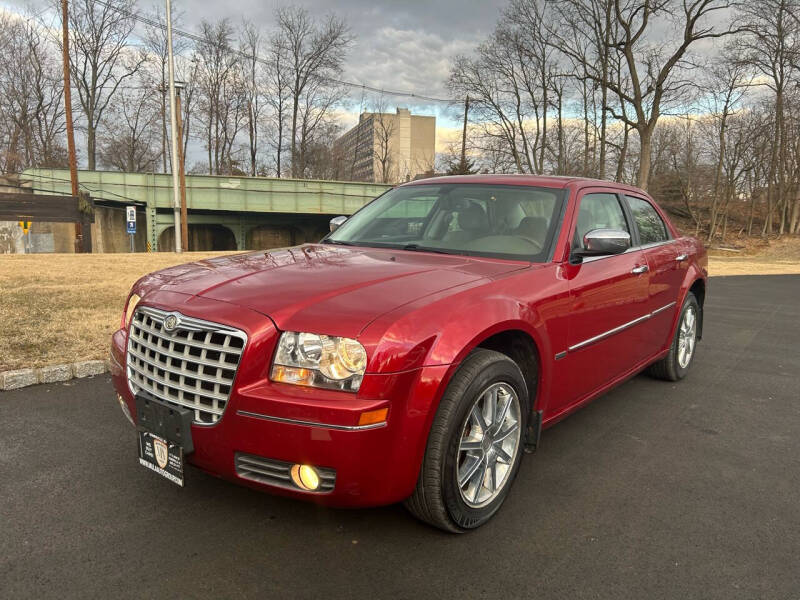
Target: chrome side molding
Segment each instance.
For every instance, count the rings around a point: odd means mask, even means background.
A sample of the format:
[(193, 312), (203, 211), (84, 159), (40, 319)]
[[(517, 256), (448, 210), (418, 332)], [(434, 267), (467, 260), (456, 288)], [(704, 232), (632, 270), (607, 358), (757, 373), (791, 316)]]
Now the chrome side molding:
[(602, 340), (616, 334), (645, 321), (658, 314), (675, 306), (678, 303), (674, 301), (668, 304), (621, 325), (580, 342), (571, 346), (565, 351), (560, 352), (555, 355), (555, 359), (558, 360), (565, 357), (568, 352), (573, 352)]

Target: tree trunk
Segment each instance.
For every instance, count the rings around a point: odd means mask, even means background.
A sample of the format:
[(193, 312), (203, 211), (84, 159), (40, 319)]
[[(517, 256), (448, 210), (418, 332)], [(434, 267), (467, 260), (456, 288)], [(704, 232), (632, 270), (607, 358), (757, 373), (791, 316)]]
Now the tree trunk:
[[(291, 135), (291, 148), (290, 152), (291, 166), (291, 174), (293, 178), (297, 178), (297, 154), (296, 156), (297, 142), (296, 138), (297, 130), (297, 125), (299, 97), (295, 95), (293, 97)], [(297, 82), (296, 87), (299, 86), (299, 82)]]
[(620, 153), (618, 159), (615, 181), (622, 183), (624, 176), (624, 168), (627, 157), (627, 153), (629, 137), (629, 130), (628, 126), (623, 124), (624, 131), (623, 136), (623, 140), (620, 149)]
[(727, 106), (726, 106), (720, 123), (719, 144), (719, 155), (716, 167), (715, 174), (712, 203), (711, 209), (709, 234), (707, 240), (710, 241), (715, 233), (717, 218), (717, 211), (719, 204), (719, 190), (726, 148), (725, 139), (725, 131), (727, 119)]
[(582, 172), (582, 176), (588, 177), (589, 144), (589, 120), (588, 99), (587, 84), (586, 79), (583, 79), (582, 84), (582, 94), (584, 123), (584, 151)]
[(253, 107), (251, 99), (248, 106), (249, 114), (249, 130), (250, 152), (251, 174), (254, 178), (256, 175), (256, 156), (257, 152), (256, 131), (255, 127), (256, 127)]
[(557, 134), (558, 150), (558, 175), (566, 175), (565, 160), (563, 118), (563, 93), (558, 95), (557, 118), (557, 124), (558, 130)]
[(781, 215), (779, 230), (779, 235), (783, 235), (785, 231), (788, 203), (788, 198), (785, 192), (786, 141), (784, 114), (784, 101), (782, 88), (778, 88), (776, 96), (776, 124), (778, 132), (778, 197), (777, 202)]
[(790, 225), (790, 230), (789, 230), (791, 234), (796, 234), (800, 233), (800, 197), (795, 199), (793, 207), (792, 215)]
[(96, 129), (90, 122), (87, 126), (87, 150), (88, 170), (92, 171), (96, 170)]
[(646, 191), (648, 187), (651, 167), (652, 126), (648, 125), (638, 130), (640, 139), (640, 157), (639, 168), (637, 178), (637, 186)]

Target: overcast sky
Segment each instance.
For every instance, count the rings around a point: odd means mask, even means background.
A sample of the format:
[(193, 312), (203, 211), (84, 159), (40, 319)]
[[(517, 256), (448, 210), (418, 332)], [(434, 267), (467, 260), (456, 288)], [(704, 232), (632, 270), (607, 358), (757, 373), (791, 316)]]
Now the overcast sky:
[[(405, 0), (401, 2), (372, 2), (368, 0), (308, 0), (291, 3), (305, 7), (314, 15), (336, 14), (348, 23), (356, 39), (349, 58), (347, 72), (350, 78), (379, 86), (410, 89), (437, 96), (445, 95), (443, 83), (448, 73), (449, 58), (458, 53), (470, 51), (492, 28), (505, 2), (466, 2), (459, 0)], [(255, 0), (235, 0), (227, 2), (195, 2), (174, 0), (173, 11), (181, 10), (188, 25), (196, 27), (202, 19), (214, 20), (227, 17), (235, 24), (244, 18), (270, 30), (274, 25), (274, 10), (287, 2)]]
[[(407, 91), (438, 98), (449, 98), (445, 84), (454, 55), (470, 53), (492, 30), (505, 4), (505, 0), (488, 0), (481, 2), (458, 0), (405, 0), (401, 2), (358, 0), (287, 0), (229, 0), (225, 1), (191, 0), (172, 0), (173, 14), (179, 15), (181, 28), (198, 32), (201, 20), (214, 21), (227, 17), (235, 26), (243, 20), (262, 26), (266, 33), (275, 27), (274, 14), (277, 7), (289, 5), (303, 6), (313, 15), (323, 16), (332, 13), (346, 20), (355, 39), (348, 55), (344, 76), (347, 80), (389, 90)], [(409, 107), (413, 113), (437, 115), (437, 145), (441, 146), (447, 135), (457, 135), (460, 108), (455, 108), (439, 103), (428, 103), (411, 98), (386, 95), (383, 101), (389, 111), (399, 106)], [(352, 126), (356, 121), (363, 97), (363, 109), (368, 111), (378, 98), (376, 94), (365, 94), (353, 89), (348, 105), (342, 113), (343, 126)], [(40, 10), (52, 4), (47, 0), (0, 0), (0, 5), (19, 12), (26, 4)], [(163, 13), (163, 0), (137, 0), (141, 11), (152, 16), (158, 8)]]
[[(348, 56), (345, 74), (347, 80), (384, 89), (409, 91), (439, 98), (449, 98), (445, 85), (452, 57), (458, 54), (469, 53), (493, 28), (505, 3), (500, 0), (473, 2), (461, 0), (405, 0), (401, 2), (358, 0), (311, 0), (290, 3), (271, 0), (235, 0), (227, 2), (201, 2), (186, 0), (173, 0), (173, 13), (181, 13), (185, 28), (196, 30), (201, 20), (215, 20), (228, 17), (235, 25), (244, 19), (262, 26), (266, 32), (275, 26), (274, 13), (277, 7), (292, 4), (306, 7), (312, 14), (322, 16), (333, 13), (347, 21), (355, 39)], [(447, 129), (457, 128), (457, 114), (445, 105), (420, 102), (411, 98), (386, 96), (385, 103), (390, 110), (397, 106), (408, 106), (413, 112), (436, 115), (442, 134), (447, 135)], [(354, 89), (347, 116), (343, 119), (352, 125), (359, 110), (362, 94)], [(376, 99), (374, 93), (365, 97), (366, 110)], [(141, 6), (161, 6), (160, 1)]]

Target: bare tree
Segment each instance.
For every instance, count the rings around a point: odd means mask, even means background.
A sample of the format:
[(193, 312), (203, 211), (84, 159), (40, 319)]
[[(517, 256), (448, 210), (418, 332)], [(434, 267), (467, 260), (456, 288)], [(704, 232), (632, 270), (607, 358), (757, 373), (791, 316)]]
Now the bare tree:
[(159, 131), (160, 107), (149, 86), (143, 86), (140, 90), (120, 95), (108, 112), (109, 116), (108, 123), (101, 135), (98, 154), (102, 164), (125, 172), (136, 173), (150, 171), (154, 171), (161, 155), (159, 144)]
[[(690, 49), (702, 40), (722, 37), (735, 32), (729, 27), (714, 27), (713, 20), (731, 9), (733, 0), (608, 0), (611, 4), (615, 35), (607, 43), (621, 56), (620, 67), (624, 74), (625, 87), (621, 86), (603, 71), (607, 64), (587, 61), (583, 48), (578, 46), (557, 27), (551, 27), (550, 31), (553, 41), (564, 54), (585, 67), (585, 77), (614, 92), (631, 110), (627, 114), (611, 109), (615, 118), (626, 123), (638, 132), (640, 151), (637, 185), (646, 189), (650, 180), (652, 137), (659, 119), (671, 102), (685, 99), (689, 82), (684, 74), (691, 68)], [(655, 42), (653, 29), (670, 25), (674, 27), (676, 43), (670, 48), (668, 44)]]
[(742, 62), (730, 48), (728, 54), (731, 58), (727, 57), (720, 60), (709, 69), (705, 87), (710, 104), (709, 109), (711, 123), (716, 144), (714, 152), (717, 156), (714, 174), (713, 193), (710, 209), (708, 240), (713, 239), (719, 225), (719, 218), (730, 199), (731, 176), (734, 180), (738, 178), (730, 174), (727, 182), (723, 182), (723, 170), (735, 169), (735, 165), (730, 162), (731, 157), (727, 156), (728, 127), (732, 116), (753, 78), (747, 72)]
[[(161, 139), (161, 158), (162, 172), (166, 173), (171, 171), (171, 146), (170, 142), (168, 101), (169, 95), (168, 66), (168, 52), (166, 30), (166, 21), (164, 15), (160, 10), (154, 18), (156, 25), (147, 24), (144, 37), (145, 46), (149, 54), (147, 65), (154, 73), (155, 88), (159, 94)], [(173, 36), (173, 53), (178, 57), (190, 46), (182, 36)], [(181, 14), (173, 10), (172, 21), (174, 27), (180, 27)]]
[(272, 144), (276, 176), (280, 178), (283, 174), (283, 153), (285, 146), (286, 129), (290, 104), (290, 86), (291, 78), (288, 45), (282, 36), (281, 31), (277, 31), (270, 38), (267, 57), (267, 66), (266, 73), (268, 93), (267, 99), (270, 109), (269, 122), (272, 135)]
[(472, 113), (481, 124), (484, 137), (497, 136), (508, 145), (517, 172), (544, 173), (553, 154), (548, 138), (548, 116), (553, 96), (558, 97), (555, 88), (563, 84), (558, 75), (559, 66), (551, 56), (553, 49), (546, 41), (547, 37), (543, 23), (547, 19), (544, 0), (514, 0), (511, 6), (502, 16), (495, 30), (486, 42), (481, 44), (473, 57), (460, 56), (453, 62), (448, 85), (456, 97), (470, 96)]
[(385, 99), (382, 95), (376, 103), (371, 116), (373, 123), (373, 158), (379, 170), (375, 175), (375, 180), (382, 183), (396, 182), (398, 178), (397, 167), (393, 158), (393, 139), (396, 121), (394, 115), (387, 113)]
[(310, 130), (314, 122), (319, 122), (307, 108), (305, 119), (301, 113), (303, 106), (307, 107), (312, 99), (325, 102), (332, 97), (326, 87), (336, 87), (335, 80), (341, 73), (346, 52), (352, 40), (348, 27), (343, 20), (330, 16), (321, 22), (316, 22), (305, 8), (287, 7), (278, 10), (276, 14), (279, 30), (274, 40), (280, 45), (281, 55), (287, 60), (289, 97), (291, 118), (290, 134), (291, 175), (296, 178), (302, 175), (304, 159), (301, 153), (311, 140), (301, 137)]
[[(745, 32), (738, 40), (745, 60), (761, 76), (764, 83), (774, 94), (776, 133), (773, 140), (767, 193), (768, 211), (762, 234), (772, 233), (774, 208), (779, 210), (779, 234), (785, 231), (791, 204), (785, 192), (786, 179), (787, 145), (785, 114), (785, 100), (791, 77), (798, 67), (800, 55), (800, 23), (798, 19), (800, 4), (797, 0), (759, 0), (759, 2), (742, 2), (739, 7), (739, 15)], [(777, 175), (777, 195), (773, 190)]]
[(244, 95), (247, 106), (247, 125), (250, 174), (254, 177), (257, 173), (259, 144), (260, 123), (263, 117), (264, 108), (262, 99), (263, 91), (263, 84), (262, 63), (259, 57), (262, 46), (262, 37), (260, 32), (252, 23), (244, 22), (241, 29), (241, 40), (240, 44), (241, 50), (244, 55), (243, 66), (245, 85)]
[(76, 0), (71, 5), (69, 24), (72, 37), (70, 44), (70, 66), (73, 84), (77, 90), (86, 134), (88, 169), (96, 169), (97, 132), (106, 110), (124, 82), (137, 73), (147, 58), (145, 53), (129, 46), (129, 38), (134, 26), (134, 0), (106, 0), (102, 3), (94, 0)]
[(62, 98), (63, 86), (53, 44), (49, 41), (43, 28), (33, 19), (19, 19), (3, 14), (0, 18), (0, 45), (4, 58), (0, 66), (0, 113), (4, 117), (0, 126), (4, 149), (4, 172), (15, 172), (28, 166), (62, 166), (67, 162), (62, 136), (65, 128)]
[(245, 82), (241, 67), (240, 55), (232, 46), (234, 31), (228, 20), (223, 20), (213, 24), (206, 22), (201, 23), (203, 41), (198, 43), (196, 55), (197, 66), (195, 80), (199, 93), (198, 110), (199, 130), (205, 141), (208, 161), (208, 172), (214, 174), (224, 174), (239, 170), (233, 154), (236, 140), (246, 120), (247, 110), (245, 91)]

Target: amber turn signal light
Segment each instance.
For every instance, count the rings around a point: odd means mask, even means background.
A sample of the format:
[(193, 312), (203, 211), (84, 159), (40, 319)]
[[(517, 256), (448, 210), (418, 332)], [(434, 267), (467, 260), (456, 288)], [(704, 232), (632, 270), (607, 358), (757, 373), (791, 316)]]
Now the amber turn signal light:
[(358, 423), (359, 426), (372, 425), (385, 422), (388, 414), (388, 407), (376, 410), (368, 411), (361, 413)]
[(314, 372), (308, 369), (295, 367), (290, 367), (279, 365), (274, 365), (272, 370), (271, 379), (277, 382), (287, 383), (299, 385), (311, 386), (313, 382)]

